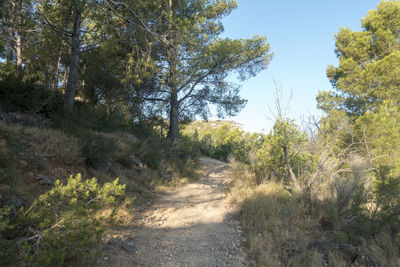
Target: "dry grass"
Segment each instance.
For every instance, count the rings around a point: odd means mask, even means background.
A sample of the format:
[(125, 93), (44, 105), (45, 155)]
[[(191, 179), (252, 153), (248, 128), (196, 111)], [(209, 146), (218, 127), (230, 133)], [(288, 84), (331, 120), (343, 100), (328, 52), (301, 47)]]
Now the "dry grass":
[(29, 143), (34, 151), (38, 152), (47, 157), (60, 160), (68, 164), (82, 162), (81, 152), (80, 147), (76, 138), (68, 135), (58, 130), (50, 129), (26, 128), (24, 132), (25, 137), (25, 142)]
[(95, 218), (104, 221), (108, 221), (118, 226), (128, 226), (132, 224), (134, 220), (134, 210), (132, 205), (133, 199), (128, 197), (127, 199), (126, 199), (120, 204), (115, 208), (111, 207), (105, 207), (100, 210), (95, 214)]
[[(317, 199), (305, 193), (298, 195), (291, 194), (282, 184), (272, 181), (259, 185), (255, 184), (255, 177), (239, 164), (234, 163), (233, 177), (234, 181), (228, 196), (230, 202), (238, 204), (241, 209), (241, 221), (248, 234), (248, 250), (253, 259), (253, 266), (400, 266), (399, 244), (394, 243), (391, 236), (384, 234), (380, 234), (374, 238), (364, 239), (361, 245), (342, 244), (340, 237), (347, 238), (343, 232), (335, 232), (335, 219), (328, 208), (327, 203), (331, 203), (339, 214), (344, 206), (349, 206), (349, 201), (345, 196), (351, 195), (353, 189), (357, 183), (363, 180), (364, 168), (361, 161), (357, 160), (350, 164), (355, 176), (351, 182), (337, 181), (326, 189), (335, 188), (334, 195), (330, 192), (320, 192)], [(325, 197), (324, 201), (320, 199), (321, 195)]]
[(52, 129), (43, 129), (32, 127), (25, 127), (17, 124), (11, 125), (7, 124), (3, 121), (0, 121), (0, 130), (2, 133), (7, 135), (17, 142), (23, 145), (28, 149), (26, 152), (33, 156), (37, 156), (60, 160), (68, 164), (77, 163), (82, 162), (81, 150), (77, 139), (58, 130)]
[(248, 245), (249, 253), (255, 258), (255, 266), (298, 266), (321, 266), (322, 261), (321, 256), (316, 249), (310, 246), (313, 240), (314, 232), (318, 233), (317, 220), (313, 220), (305, 214), (307, 210), (302, 207), (304, 204), (300, 198), (292, 196), (282, 185), (272, 182), (256, 186), (243, 187), (235, 190), (234, 196), (240, 191), (241, 195), (238, 203), (241, 205), (242, 224), (249, 233)]

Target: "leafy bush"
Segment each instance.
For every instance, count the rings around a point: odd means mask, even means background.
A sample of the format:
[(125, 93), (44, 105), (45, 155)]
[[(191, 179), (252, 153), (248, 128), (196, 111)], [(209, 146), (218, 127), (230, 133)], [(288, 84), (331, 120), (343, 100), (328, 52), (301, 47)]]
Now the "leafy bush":
[(79, 102), (75, 102), (74, 107), (72, 111), (68, 113), (68, 116), (55, 117), (53, 120), (57, 127), (65, 129), (84, 129), (96, 131), (107, 132), (114, 132), (114, 131), (126, 129), (128, 124), (124, 116), (117, 110), (110, 110), (107, 106), (100, 104), (94, 106), (90, 104), (86, 103)]
[(0, 98), (3, 105), (9, 108), (18, 108), (25, 111), (42, 114), (48, 118), (60, 115), (62, 111), (63, 101), (61, 92), (57, 91), (51, 91), (44, 87), (37, 85), (32, 81), (22, 81), (11, 75), (9, 75), (0, 80)]
[(298, 129), (297, 125), (291, 121), (280, 121), (278, 120), (273, 127), (272, 132), (264, 137), (259, 148), (256, 153), (256, 159), (254, 165), (252, 168), (257, 175), (263, 175), (268, 177), (258, 177), (261, 180), (266, 178), (271, 178), (288, 183), (289, 173), (282, 146), (287, 142), (287, 146), (288, 156), (290, 160), (291, 166), (298, 179), (306, 180), (306, 178), (314, 171), (316, 163), (313, 155), (305, 148), (308, 142), (308, 138), (306, 134)]
[(168, 159), (174, 170), (182, 175), (191, 177), (194, 176), (196, 170), (199, 165), (198, 156), (199, 152), (198, 148), (195, 143), (190, 140), (186, 138), (182, 138), (169, 145), (171, 146), (168, 155)]
[(198, 151), (205, 155), (221, 160), (226, 161), (228, 160), (229, 156), (233, 156), (237, 160), (244, 162), (248, 162), (248, 155), (253, 137), (241, 130), (239, 125), (232, 122), (227, 122), (216, 121), (212, 122), (194, 122), (186, 127), (182, 132), (185, 137), (190, 139), (194, 143), (196, 144)]
[(8, 148), (7, 143), (5, 140), (0, 139), (0, 169), (9, 167), (13, 161), (13, 157), (14, 158), (11, 152)]
[(178, 173), (185, 176), (192, 176), (195, 170), (198, 166), (198, 158), (199, 150), (196, 143), (184, 137), (176, 140), (172, 142), (158, 137), (149, 137), (138, 146), (142, 147), (142, 154), (140, 157), (147, 166), (152, 169), (158, 169), (167, 166), (171, 167), (175, 173)]
[(112, 157), (112, 156), (117, 149), (116, 141), (112, 138), (102, 135), (102, 134), (89, 131), (85, 131), (81, 130), (79, 136), (79, 141), (82, 147), (82, 153), (86, 160), (87, 164), (97, 167), (104, 166)]
[(106, 225), (112, 218), (116, 212), (112, 212), (107, 218), (95, 216), (99, 210), (112, 207), (114, 211), (124, 197), (125, 185), (118, 185), (118, 179), (111, 183), (107, 183), (100, 187), (95, 178), (84, 181), (79, 173), (78, 175), (70, 177), (65, 186), (60, 181), (56, 182), (53, 188), (46, 193), (38, 197), (26, 211), (21, 209), (14, 215), (11, 208), (7, 207), (0, 208), (0, 255), (5, 256), (1, 258), (0, 265), (55, 266), (62, 266), (74, 264), (83, 265), (89, 265), (95, 257), (99, 255), (99, 248), (101, 237)]
[(145, 138), (141, 139), (136, 145), (138, 150), (138, 155), (141, 160), (145, 165), (151, 169), (155, 170), (159, 168), (162, 161), (166, 159), (165, 153), (168, 149), (167, 141), (156, 136), (150, 134)]

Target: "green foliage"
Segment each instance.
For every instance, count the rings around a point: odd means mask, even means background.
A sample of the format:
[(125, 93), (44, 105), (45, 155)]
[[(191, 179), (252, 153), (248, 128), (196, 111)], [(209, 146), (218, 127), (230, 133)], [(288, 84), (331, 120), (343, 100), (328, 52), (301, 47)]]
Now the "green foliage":
[(74, 105), (74, 109), (66, 116), (62, 114), (59, 116), (54, 116), (52, 119), (56, 127), (65, 129), (67, 131), (72, 131), (78, 129), (84, 129), (96, 131), (109, 132), (114, 132), (120, 130), (126, 130), (133, 125), (133, 123), (129, 124), (127, 121), (127, 117), (122, 114), (117, 110), (108, 109), (107, 106), (99, 104), (95, 106), (87, 103), (82, 103), (78, 102)]
[(182, 134), (187, 137), (197, 144), (198, 149), (202, 154), (207, 155), (220, 160), (227, 161), (230, 155), (236, 159), (243, 162), (247, 162), (248, 152), (251, 146), (250, 142), (253, 138), (240, 129), (240, 126), (232, 122), (223, 122), (219, 121), (213, 122), (194, 122), (183, 129)]
[(338, 155), (342, 154), (353, 140), (352, 139), (355, 134), (354, 129), (353, 121), (349, 118), (345, 112), (341, 110), (332, 110), (324, 117), (321, 120), (318, 132), (317, 133), (317, 141), (319, 146), (325, 147), (329, 149), (334, 155)]
[(169, 148), (167, 145), (167, 140), (154, 135), (154, 133), (145, 127), (143, 130), (148, 134), (145, 138), (143, 135), (136, 145), (137, 154), (141, 161), (148, 167), (155, 170), (159, 168), (162, 164), (163, 160), (166, 160), (166, 153)]
[(311, 153), (305, 149), (308, 139), (305, 133), (301, 132), (293, 122), (289, 121), (278, 121), (275, 124), (270, 134), (266, 136), (260, 148), (257, 152), (257, 160), (253, 167), (255, 172), (259, 174), (265, 173), (270, 176), (274, 176), (280, 180), (285, 180), (289, 177), (285, 157), (282, 148), (285, 142), (285, 133), (286, 131), (287, 148), (291, 165), (293, 170), (298, 177), (304, 178), (310, 175), (315, 169), (316, 164), (315, 159)]
[(332, 92), (321, 92), (317, 98), (320, 108), (326, 111), (334, 109), (340, 109), (344, 110), (353, 116), (357, 116), (361, 115), (367, 111), (372, 110), (384, 100), (399, 99), (398, 88), (398, 80), (400, 69), (400, 52), (399, 33), (400, 25), (398, 21), (400, 17), (400, 2), (396, 1), (382, 1), (378, 6), (378, 10), (371, 10), (368, 14), (362, 21), (363, 32), (353, 31), (347, 28), (342, 28), (336, 36), (336, 53), (339, 59), (339, 67), (328, 66), (327, 71), (327, 75), (331, 82), (335, 90)]
[(5, 140), (1, 140), (0, 138), (0, 169), (3, 168), (9, 168), (14, 160), (14, 156), (13, 154), (9, 149), (7, 145), (7, 141)]
[[(217, 107), (217, 114), (221, 117), (225, 115), (234, 115), (244, 107), (246, 100), (242, 99), (239, 94), (240, 87), (226, 80), (229, 74), (237, 74), (238, 78), (242, 81), (254, 76), (262, 70), (266, 69), (271, 59), (270, 46), (265, 37), (254, 36), (253, 38), (235, 40), (219, 37), (223, 31), (222, 18), (226, 16), (237, 7), (236, 1), (226, 0), (217, 1), (201, 0), (197, 1), (185, 0), (176, 2), (153, 1), (155, 2), (139, 1), (130, 6), (132, 11), (126, 10), (120, 10), (139, 19), (137, 23), (150, 22), (159, 30), (158, 36), (169, 36), (165, 40), (137, 28), (136, 36), (141, 41), (134, 48), (135, 53), (129, 63), (130, 70), (134, 70), (128, 76), (129, 85), (128, 89), (131, 95), (136, 97), (144, 107), (152, 112), (163, 113), (168, 109), (172, 111), (170, 120), (171, 124), (169, 135), (171, 139), (176, 139), (179, 132), (179, 123), (184, 118), (207, 117), (210, 113), (209, 104)], [(154, 79), (148, 79), (149, 74), (153, 77), (160, 77), (155, 80), (157, 86), (143, 86), (147, 83), (154, 83)], [(155, 16), (162, 19), (154, 21)]]
[(155, 136), (146, 138), (138, 146), (146, 149), (138, 157), (150, 168), (155, 170), (169, 166), (176, 173), (181, 175), (190, 177), (194, 175), (194, 173), (198, 166), (198, 161), (199, 149), (197, 144), (187, 138), (180, 138), (174, 141), (166, 140)]
[(163, 158), (164, 152), (162, 149), (156, 149), (158, 150), (154, 150), (148, 151), (144, 154), (142, 158), (144, 162), (149, 168), (154, 169), (158, 169), (160, 166), (161, 162)]
[(1, 265), (18, 265), (23, 264), (31, 266), (65, 266), (70, 264), (87, 265), (91, 263), (95, 257), (99, 255), (99, 248), (105, 227), (112, 217), (107, 218), (97, 215), (98, 211), (108, 208), (116, 208), (123, 198), (125, 186), (118, 184), (118, 179), (111, 183), (107, 183), (101, 186), (97, 183), (96, 179), (83, 180), (79, 174), (70, 178), (65, 186), (58, 180), (52, 189), (37, 198), (26, 211), (21, 209), (14, 215), (9, 207), (0, 208), (0, 250), (2, 255), (7, 255), (7, 257), (1, 257)]
[[(388, 232), (392, 235), (397, 235), (396, 228), (400, 220), (399, 207), (399, 194), (400, 158), (398, 152), (400, 148), (399, 123), (400, 115), (397, 102), (392, 101), (398, 98), (398, 80), (400, 69), (400, 50), (399, 35), (400, 1), (382, 1), (378, 6), (377, 10), (371, 10), (362, 21), (363, 31), (353, 31), (347, 28), (342, 28), (336, 36), (336, 53), (339, 59), (339, 67), (329, 66), (327, 70), (327, 75), (333, 85), (334, 91), (330, 92), (321, 92), (317, 98), (319, 107), (327, 113), (318, 132), (318, 138), (321, 146), (328, 148), (328, 155), (333, 155), (331, 162), (338, 172), (345, 172), (348, 167), (344, 161), (350, 156), (359, 155), (365, 159), (368, 171), (365, 180), (353, 189), (351, 200), (351, 208), (342, 214), (337, 214), (343, 230), (350, 238), (352, 242), (360, 243), (360, 236), (369, 237)], [(349, 176), (342, 174), (343, 183), (351, 183)]]
[(185, 138), (181, 138), (173, 142), (171, 149), (167, 155), (171, 165), (174, 170), (178, 173), (184, 176), (193, 177), (195, 174), (195, 172), (199, 165), (198, 156), (199, 152), (197, 147), (195, 143)]
[[(397, 229), (400, 222), (400, 182), (399, 175), (400, 175), (398, 151), (400, 147), (398, 130), (400, 114), (397, 105), (389, 101), (383, 101), (383, 103), (377, 106), (373, 111), (368, 111), (352, 123), (353, 133), (353, 142), (359, 140), (348, 153), (357, 153), (368, 159), (368, 164), (371, 170), (368, 174), (369, 185), (366, 183), (357, 187), (357, 191), (354, 196), (350, 213), (355, 219), (349, 224), (343, 225), (351, 237), (359, 242), (359, 236), (373, 236), (381, 232), (389, 232), (393, 235), (398, 233)], [(349, 145), (349, 138), (342, 138), (341, 140)]]
[(376, 172), (377, 179), (376, 177), (373, 193), (374, 203), (379, 210), (373, 219), (378, 221), (380, 227), (389, 227), (391, 234), (395, 235), (399, 233), (400, 219), (400, 177), (390, 177), (390, 168), (385, 168), (381, 166)]
[(349, 238), (346, 233), (345, 233), (341, 231), (334, 231), (333, 236), (334, 234), (335, 241), (341, 244), (348, 244), (349, 242)]
[[(398, 141), (399, 113), (397, 105), (391, 101), (384, 100), (381, 104), (376, 104), (373, 110), (368, 111), (356, 118), (351, 118), (343, 111), (333, 110), (323, 119), (318, 132), (318, 141), (321, 148), (322, 158), (328, 158), (325, 162), (327, 170), (323, 175), (335, 177), (330, 187), (334, 198), (327, 198), (328, 205), (326, 210), (330, 217), (336, 230), (344, 233), (348, 238), (348, 243), (358, 245), (362, 244), (364, 239), (370, 239), (383, 234), (394, 236), (398, 234), (398, 228), (400, 220), (400, 195), (399, 163), (398, 150), (400, 145)], [(357, 156), (364, 162), (357, 168), (351, 161)]]
[(260, 134), (249, 134), (241, 130), (239, 126), (234, 123), (216, 121), (218, 122), (194, 122), (182, 130), (183, 135), (188, 137), (195, 142), (199, 143), (199, 151), (204, 154), (225, 161), (230, 157), (247, 165), (250, 170), (257, 175), (259, 182), (267, 178), (271, 179), (273, 177), (283, 181), (288, 181), (288, 171), (282, 147), (284, 140), (284, 127), (287, 134), (289, 157), (296, 175), (306, 180), (316, 168), (316, 159), (306, 147), (309, 141), (305, 133), (299, 130), (295, 124), (289, 121), (285, 122), (280, 121), (276, 122), (273, 129), (270, 134), (266, 135)]
[(30, 81), (23, 82), (12, 75), (0, 78), (0, 98), (2, 105), (10, 109), (14, 109), (16, 108), (26, 112), (37, 113), (42, 114), (48, 118), (61, 114), (62, 108), (62, 96), (60, 92), (56, 91), (51, 91)]
[(357, 129), (357, 135), (361, 137), (365, 143), (363, 153), (370, 158), (374, 166), (378, 167), (381, 166), (391, 166), (391, 176), (400, 176), (400, 158), (399, 154), (400, 146), (400, 134), (399, 130), (400, 122), (400, 111), (398, 105), (392, 101), (383, 101), (383, 103), (377, 106), (375, 110), (368, 112), (355, 121), (355, 126)]
[(117, 145), (114, 139), (105, 136), (99, 133), (88, 131), (79, 131), (78, 136), (79, 134), (79, 141), (81, 145), (83, 155), (86, 159), (86, 163), (92, 166), (96, 167), (100, 167), (105, 165), (112, 157), (117, 149)]

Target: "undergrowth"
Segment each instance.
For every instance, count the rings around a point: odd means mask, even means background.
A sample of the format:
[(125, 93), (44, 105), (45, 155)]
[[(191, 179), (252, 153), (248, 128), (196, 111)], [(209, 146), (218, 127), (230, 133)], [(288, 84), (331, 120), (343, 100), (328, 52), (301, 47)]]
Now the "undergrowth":
[[(282, 183), (271, 181), (260, 184), (256, 182), (256, 177), (246, 167), (239, 163), (234, 163), (234, 181), (228, 196), (229, 201), (240, 206), (241, 214), (241, 221), (248, 235), (248, 250), (253, 259), (253, 266), (400, 266), (400, 243), (388, 230), (381, 229), (373, 235), (359, 232), (366, 223), (351, 228), (351, 222), (342, 221), (341, 227), (337, 226), (335, 216), (332, 211), (335, 200), (327, 197), (324, 199), (312, 197), (309, 192), (294, 193)], [(348, 219), (358, 220), (352, 217)]]
[[(12, 208), (5, 206), (0, 209), (0, 226), (1, 266), (64, 266), (73, 264), (84, 265), (90, 264), (100, 252), (101, 238), (106, 226), (112, 224), (124, 200), (125, 186), (119, 184), (117, 179), (112, 182), (99, 185), (95, 178), (86, 180), (79, 174), (71, 177), (65, 185), (58, 180), (52, 189), (38, 197), (26, 210), (22, 208), (14, 212)], [(100, 212), (110, 208), (110, 213)]]
[[(6, 120), (0, 120), (0, 266), (68, 266), (75, 265), (84, 266), (91, 265), (101, 253), (101, 239), (106, 229), (112, 231), (112, 226), (131, 224), (133, 208), (152, 199), (154, 191), (167, 191), (184, 181), (195, 178), (199, 164), (197, 144), (185, 138), (171, 142), (157, 132), (151, 122), (135, 124), (132, 118), (101, 104), (93, 105), (86, 103), (75, 102), (74, 109), (66, 113), (62, 109), (62, 96), (59, 92), (47, 90), (31, 81), (20, 81), (10, 78), (0, 80), (0, 112), (6, 116)], [(83, 180), (81, 175), (71, 177), (66, 181), (71, 172), (75, 173), (82, 172), (86, 175), (95, 176), (99, 180)], [(110, 176), (119, 177), (124, 186), (110, 180)], [(50, 183), (41, 184), (37, 177), (46, 177)], [(66, 184), (59, 181), (50, 186), (57, 177)], [(12, 112), (12, 116), (7, 117), (8, 112)]]

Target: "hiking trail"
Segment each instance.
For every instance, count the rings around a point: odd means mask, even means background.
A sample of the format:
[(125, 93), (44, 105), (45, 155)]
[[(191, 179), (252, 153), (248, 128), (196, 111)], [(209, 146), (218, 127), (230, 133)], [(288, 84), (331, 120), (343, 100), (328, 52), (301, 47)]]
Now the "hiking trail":
[(242, 244), (245, 240), (242, 233), (235, 208), (227, 203), (225, 199), (229, 178), (230, 168), (228, 164), (213, 159), (202, 157), (201, 161), (202, 167), (202, 175), (200, 179), (194, 182), (183, 185), (171, 192), (159, 195), (154, 205), (142, 213), (138, 226), (133, 226), (125, 230), (127, 239), (119, 246), (110, 246), (105, 250), (105, 254), (99, 265), (106, 266), (191, 266), (248, 266), (247, 256)]

